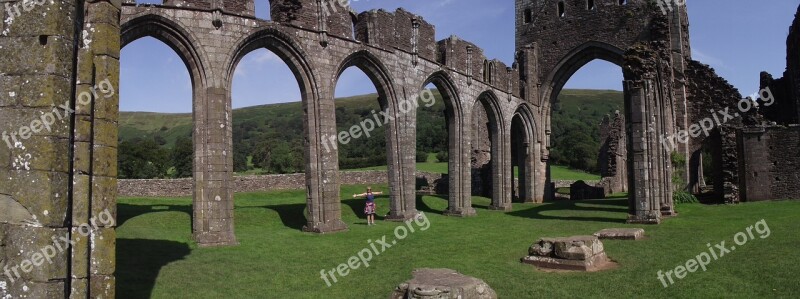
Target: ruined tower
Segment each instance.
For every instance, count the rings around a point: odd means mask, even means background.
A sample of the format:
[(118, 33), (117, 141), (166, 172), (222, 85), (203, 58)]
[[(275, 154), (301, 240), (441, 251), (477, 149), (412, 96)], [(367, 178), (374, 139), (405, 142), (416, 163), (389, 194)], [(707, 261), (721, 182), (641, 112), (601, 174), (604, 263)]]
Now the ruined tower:
[[(648, 0), (516, 0), (516, 63), (519, 67), (521, 97), (537, 108), (541, 125), (537, 129), (541, 152), (536, 173), (546, 173), (550, 145), (551, 108), (565, 84), (575, 72), (591, 61), (599, 59), (621, 66), (624, 78), (626, 132), (628, 187), (632, 191), (630, 195), (630, 222), (658, 223), (663, 215), (672, 215), (672, 169), (669, 157), (673, 151), (686, 155), (688, 151), (686, 143), (673, 149), (662, 148), (657, 142), (660, 136), (668, 136), (687, 127), (685, 65), (689, 58), (688, 19), (684, 5), (659, 6)], [(537, 176), (537, 184), (548, 186), (548, 176)]]

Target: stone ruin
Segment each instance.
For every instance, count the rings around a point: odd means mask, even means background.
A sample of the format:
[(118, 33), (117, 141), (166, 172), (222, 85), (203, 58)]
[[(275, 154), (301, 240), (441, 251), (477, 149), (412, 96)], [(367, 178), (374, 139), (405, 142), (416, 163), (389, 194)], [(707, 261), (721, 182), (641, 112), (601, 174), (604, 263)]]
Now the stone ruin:
[(601, 177), (601, 181), (597, 186), (603, 188), (606, 195), (628, 191), (627, 156), (625, 120), (623, 115), (617, 110), (613, 118), (608, 115), (605, 116), (599, 127), (601, 146), (597, 164), (600, 170)]
[(617, 265), (606, 255), (602, 240), (640, 240), (644, 238), (645, 231), (640, 228), (611, 228), (601, 230), (590, 236), (577, 236), (561, 238), (541, 238), (530, 246), (528, 250), (528, 256), (522, 258), (521, 261), (544, 269), (579, 271), (593, 272), (612, 268)]
[[(0, 152), (0, 193), (5, 206), (22, 206), (36, 221), (19, 221), (9, 214), (0, 214), (0, 261), (14, 265), (32, 257), (31, 241), (41, 245), (72, 230), (106, 210), (116, 215), (119, 95), (98, 98), (95, 89), (103, 83), (118, 91), (120, 49), (142, 37), (153, 37), (169, 45), (184, 61), (193, 83), (194, 149), (192, 237), (201, 246), (235, 245), (232, 170), (231, 93), (233, 71), (245, 55), (263, 47), (275, 53), (291, 68), (302, 91), (307, 203), (306, 231), (320, 234), (347, 230), (341, 216), (338, 152), (323, 148), (323, 137), (337, 135), (334, 100), (336, 76), (352, 65), (363, 70), (377, 87), (381, 105), (389, 112), (397, 112), (402, 99), (411, 99), (432, 82), (443, 95), (447, 117), (449, 162), (447, 215), (468, 216), (475, 213), (471, 206), (473, 177), (472, 144), (483, 144), (479, 154), (484, 156), (475, 166), (484, 170), (481, 193), (491, 194), (491, 209), (510, 210), (514, 187), (525, 202), (541, 202), (553, 194), (548, 173), (552, 104), (573, 73), (596, 58), (620, 65), (624, 75), (627, 167), (630, 223), (658, 223), (673, 212), (670, 152), (659, 145), (658, 136), (673, 135), (708, 116), (702, 110), (727, 104), (719, 102), (741, 96), (711, 69), (691, 59), (687, 10), (681, 5), (665, 15), (648, 0), (596, 0), (589, 9), (585, 1), (515, 0), (516, 43), (513, 65), (486, 57), (479, 46), (454, 36), (436, 42), (435, 26), (405, 9), (358, 12), (317, 0), (270, 0), (272, 21), (256, 19), (254, 0), (165, 0), (162, 4), (139, 5), (134, 1), (38, 1), (31, 12), (12, 9), (23, 5), (21, 0), (4, 0), (0, 15), (0, 118), (9, 129), (27, 127), (37, 117), (64, 103), (74, 114), (25, 140), (6, 141)], [(716, 159), (714, 188), (729, 202), (798, 197), (800, 180), (797, 175), (799, 141), (800, 57), (800, 22), (796, 19), (789, 33), (785, 79), (763, 80), (763, 84), (774, 88), (779, 109), (720, 128), (717, 135), (691, 141), (689, 146), (675, 151), (690, 158), (684, 173), (688, 191), (699, 183), (701, 160), (696, 158), (704, 145), (713, 149)], [(21, 277), (0, 291), (0, 296), (61, 298), (82, 297), (115, 297), (115, 227), (111, 225), (92, 229), (90, 238), (53, 257), (58, 262)], [(414, 110), (387, 123), (387, 157), (390, 192), (390, 220), (410, 219), (416, 215), (415, 139), (416, 115)], [(477, 122), (488, 134), (473, 135), (473, 112), (486, 114)], [(512, 166), (520, 167), (520, 183), (513, 187)]]
[(528, 251), (528, 256), (521, 259), (523, 263), (531, 264), (541, 268), (559, 270), (588, 271), (591, 272), (606, 269), (614, 264), (606, 255), (602, 242), (595, 236), (572, 236), (574, 237), (556, 238), (541, 238), (530, 247)]
[(482, 280), (475, 278), (463, 275), (451, 269), (430, 269), (424, 268), (414, 270), (412, 279), (401, 284), (395, 288), (395, 290), (389, 298), (392, 299), (495, 299), (498, 297), (494, 290)]

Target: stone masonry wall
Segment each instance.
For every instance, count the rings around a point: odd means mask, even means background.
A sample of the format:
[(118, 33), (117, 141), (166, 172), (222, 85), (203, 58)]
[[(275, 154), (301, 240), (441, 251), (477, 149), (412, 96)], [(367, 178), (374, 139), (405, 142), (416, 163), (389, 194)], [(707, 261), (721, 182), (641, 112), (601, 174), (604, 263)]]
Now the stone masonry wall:
[(619, 192), (627, 192), (627, 154), (625, 124), (624, 116), (621, 115), (617, 110), (613, 118), (607, 115), (599, 126), (601, 146), (598, 161), (602, 179), (601, 183), (607, 195)]
[(800, 168), (800, 126), (794, 125), (789, 127), (778, 126), (766, 127), (750, 127), (739, 131), (738, 153), (742, 159), (741, 171), (739, 177), (741, 182), (740, 189), (742, 201), (757, 201), (779, 199), (800, 199), (800, 172), (796, 171)]
[[(178, 197), (191, 196), (193, 191), (193, 179), (189, 178), (182, 179), (160, 179), (138, 180), (118, 180), (119, 196), (130, 197)], [(297, 174), (265, 175), (241, 176), (235, 176), (231, 185), (233, 192), (239, 193), (278, 190), (304, 189), (306, 185), (306, 176), (302, 173)], [(372, 171), (354, 172), (344, 171), (340, 173), (341, 183), (347, 185), (384, 184), (388, 181), (387, 171)]]

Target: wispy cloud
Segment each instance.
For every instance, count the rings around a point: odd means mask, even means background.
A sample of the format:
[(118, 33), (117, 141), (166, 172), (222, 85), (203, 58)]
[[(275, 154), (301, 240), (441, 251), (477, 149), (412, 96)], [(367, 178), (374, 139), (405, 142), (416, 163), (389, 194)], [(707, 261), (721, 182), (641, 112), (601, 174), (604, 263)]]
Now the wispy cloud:
[(711, 55), (707, 54), (700, 50), (696, 48), (692, 48), (692, 53), (693, 59), (712, 66), (719, 69), (730, 69), (723, 61), (723, 60)]

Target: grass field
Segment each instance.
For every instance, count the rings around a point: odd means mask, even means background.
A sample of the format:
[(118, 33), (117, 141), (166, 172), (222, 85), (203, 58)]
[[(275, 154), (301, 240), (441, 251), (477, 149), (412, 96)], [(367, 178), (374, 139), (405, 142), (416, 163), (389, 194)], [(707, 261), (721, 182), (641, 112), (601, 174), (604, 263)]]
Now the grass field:
[[(413, 233), (372, 260), (369, 267), (353, 270), (329, 288), (320, 277), (320, 270), (334, 268), (383, 235), (394, 238), (393, 230), (402, 224), (380, 221), (370, 228), (361, 214), (363, 202), (345, 196), (363, 190), (363, 186), (343, 186), (343, 218), (350, 231), (328, 235), (313, 235), (299, 231), (304, 223), (305, 191), (236, 194), (235, 224), (239, 246), (222, 248), (198, 248), (190, 239), (191, 199), (120, 198), (118, 207), (116, 294), (121, 298), (353, 298), (386, 298), (397, 284), (409, 279), (412, 269), (423, 267), (447, 267), (484, 280), (503, 298), (567, 297), (618, 298), (707, 298), (798, 298), (800, 290), (796, 274), (800, 272), (800, 257), (795, 248), (800, 224), (797, 220), (799, 201), (752, 203), (729, 206), (683, 205), (676, 207), (680, 215), (656, 226), (645, 226), (648, 238), (641, 241), (604, 241), (607, 254), (621, 265), (618, 269), (597, 273), (548, 273), (519, 262), (530, 244), (540, 237), (588, 234), (603, 228), (633, 227), (624, 223), (627, 207), (624, 199), (538, 204), (515, 204), (512, 212), (487, 211), (488, 199), (474, 198), (477, 217), (456, 218), (440, 215), (447, 205), (445, 198), (425, 196), (419, 199), (417, 205), (430, 222), (429, 229)], [(733, 242), (734, 235), (763, 218), (768, 223), (771, 234), (765, 240), (758, 237), (708, 265), (708, 271), (692, 273), (665, 289), (656, 277), (657, 270), (667, 271), (708, 250), (706, 243)], [(378, 198), (379, 215), (387, 214), (388, 198)], [(386, 185), (374, 188), (386, 190)]]

